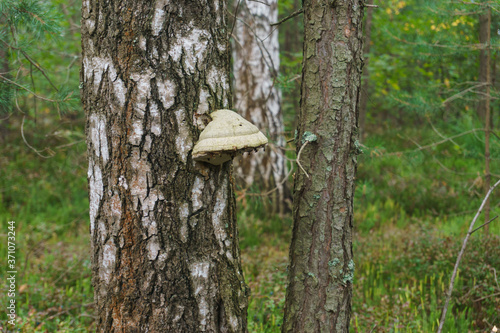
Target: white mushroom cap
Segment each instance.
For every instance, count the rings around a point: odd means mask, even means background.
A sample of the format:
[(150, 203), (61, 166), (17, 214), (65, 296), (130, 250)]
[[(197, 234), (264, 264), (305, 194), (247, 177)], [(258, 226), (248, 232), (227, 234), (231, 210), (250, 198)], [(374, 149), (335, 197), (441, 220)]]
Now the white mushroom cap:
[(268, 141), (264, 134), (255, 126), (239, 115), (235, 112), (230, 110), (218, 110), (210, 114), (213, 120), (205, 128), (200, 135), (199, 140), (193, 150), (193, 159), (206, 162), (216, 165), (218, 165), (230, 160), (236, 155), (245, 151), (253, 150), (266, 145)]

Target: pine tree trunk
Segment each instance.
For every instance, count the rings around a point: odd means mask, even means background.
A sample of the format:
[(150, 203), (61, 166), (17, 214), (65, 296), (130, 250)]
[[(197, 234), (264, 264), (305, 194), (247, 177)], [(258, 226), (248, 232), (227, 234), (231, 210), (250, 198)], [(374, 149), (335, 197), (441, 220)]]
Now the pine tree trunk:
[(297, 141), (297, 148), (300, 153), (300, 162), (309, 177), (302, 171), (297, 171), (295, 178), (294, 201), (294, 223), (290, 256), (290, 264), (283, 332), (349, 332), (354, 267), (352, 248), (352, 232), (354, 181), (356, 169), (356, 156), (359, 152), (357, 140), (357, 124), (363, 56), (362, 50), (362, 28), (363, 2), (359, 0), (333, 1), (326, 0), (304, 0), (304, 24), (305, 30), (301, 101)]
[(236, 172), (243, 187), (257, 186), (262, 192), (277, 188), (272, 194), (272, 211), (283, 214), (284, 209), (284, 200), (287, 193), (286, 185), (283, 181), (287, 174), (283, 148), (285, 147), (283, 118), (281, 110), (281, 93), (276, 85), (276, 80), (279, 67), (279, 52), (278, 33), (277, 28), (269, 25), (277, 21), (278, 15), (277, 0), (265, 0), (261, 1), (243, 1), (239, 3), (234, 52), (235, 100), (236, 109), (241, 115), (254, 124), (268, 136), (270, 143), (265, 151), (260, 151), (237, 161)]
[(241, 269), (230, 162), (218, 167), (196, 162), (191, 159), (191, 151), (201, 131), (209, 120), (209, 111), (232, 106), (229, 79), (229, 46), (226, 25), (226, 1), (140, 1), (134, 0), (110, 1), (84, 0), (82, 10), (82, 99), (87, 118), (88, 168), (93, 282), (98, 332), (246, 332), (247, 291)]
[[(368, 68), (370, 48), (371, 44), (371, 32), (373, 12), (373, 7), (366, 7), (366, 16), (364, 32), (364, 46), (363, 50), (364, 56), (364, 62), (363, 75), (361, 95), (360, 99), (359, 116), (359, 137), (362, 142), (365, 134), (365, 128), (367, 108), (368, 101), (369, 83), (369, 68)], [(372, 5), (374, 0), (367, 0), (366, 3)]]
[[(478, 113), (483, 120), (485, 125), (485, 179), (484, 186), (485, 196), (489, 190), (491, 185), (490, 162), (490, 151), (489, 147), (490, 143), (490, 123), (491, 119), (490, 108), (491, 70), (490, 72), (491, 60), (491, 54), (490, 50), (491, 42), (491, 10), (489, 7), (482, 16), (481, 14), (479, 21), (480, 23), (479, 29), (480, 28), (479, 38), (481, 44), (485, 45), (485, 48), (480, 51), (480, 66), (479, 81), (485, 83), (485, 86), (482, 90), (485, 95), (481, 95), (481, 99), (478, 106)], [(490, 200), (488, 199), (484, 206), (485, 222), (489, 222), (490, 210)], [(489, 225), (484, 226), (484, 233), (489, 233)]]

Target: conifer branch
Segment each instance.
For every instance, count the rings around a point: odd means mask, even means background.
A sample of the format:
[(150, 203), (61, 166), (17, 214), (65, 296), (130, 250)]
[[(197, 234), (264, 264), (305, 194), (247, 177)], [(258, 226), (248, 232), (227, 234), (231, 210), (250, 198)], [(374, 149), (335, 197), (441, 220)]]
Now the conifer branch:
[(34, 61), (25, 51), (20, 48), (11, 45), (5, 41), (1, 39), (0, 40), (6, 47), (7, 47), (21, 52), (25, 58), (27, 60), (34, 66), (38, 69), (47, 80), (52, 87), (57, 91), (59, 91), (57, 88), (49, 78), (43, 68)]
[(422, 146), (418, 146), (418, 148), (416, 149), (411, 150), (407, 151), (395, 152), (384, 154), (381, 155), (384, 156), (392, 156), (396, 155), (398, 156), (402, 154), (416, 152), (420, 151), (440, 145), (446, 142), (451, 141), (456, 138), (469, 134), (479, 131), (484, 131), (484, 129), (480, 128), (476, 128), (447, 138), (437, 142), (430, 144)]
[(385, 30), (387, 34), (393, 38), (394, 39), (400, 42), (411, 45), (431, 47), (438, 48), (453, 49), (462, 48), (466, 49), (477, 50), (494, 49), (495, 47), (491, 45), (488, 46), (487, 44), (479, 43), (467, 45), (462, 45), (458, 44), (452, 45), (437, 44), (438, 42), (432, 44), (430, 43), (415, 42), (411, 42), (396, 36), (389, 31)]
[(442, 104), (442, 106), (446, 106), (446, 104), (454, 100), (459, 98), (468, 92), (469, 92), (477, 88), (478, 88), (489, 85), (489, 83), (487, 82), (483, 82), (470, 87), (448, 98), (440, 104)]
[(4, 80), (4, 81), (14, 85), (32, 94), (37, 98), (46, 101), (56, 103), (60, 102), (59, 101), (51, 99), (38, 95), (34, 92), (27, 88), (11, 80), (0, 74), (0, 79)]

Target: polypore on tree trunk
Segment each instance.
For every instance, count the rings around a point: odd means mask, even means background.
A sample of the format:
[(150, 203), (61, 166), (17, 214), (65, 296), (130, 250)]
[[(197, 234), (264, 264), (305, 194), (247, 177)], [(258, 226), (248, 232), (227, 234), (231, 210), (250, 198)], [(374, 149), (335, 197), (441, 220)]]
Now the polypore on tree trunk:
[(239, 115), (235, 112), (230, 110), (218, 110), (210, 114), (212, 120), (205, 128), (200, 135), (199, 140), (196, 144), (193, 150), (193, 160), (205, 162), (215, 165), (219, 165), (232, 159), (237, 155), (247, 151), (255, 150), (266, 145), (268, 141), (264, 134), (255, 126)]

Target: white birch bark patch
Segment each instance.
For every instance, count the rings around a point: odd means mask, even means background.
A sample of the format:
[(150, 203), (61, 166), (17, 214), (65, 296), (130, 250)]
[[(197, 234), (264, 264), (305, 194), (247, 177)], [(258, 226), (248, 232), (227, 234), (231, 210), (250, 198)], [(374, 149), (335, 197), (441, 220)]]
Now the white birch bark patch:
[(92, 114), (89, 119), (90, 123), (90, 137), (93, 148), (96, 156), (98, 157), (102, 156), (104, 164), (106, 164), (109, 158), (109, 154), (107, 138), (106, 133), (106, 124), (105, 117), (101, 115), (96, 114)]
[(198, 301), (199, 316), (200, 330), (205, 331), (207, 323), (207, 316), (210, 312), (208, 302), (207, 304), (207, 299), (209, 291), (207, 288), (210, 265), (210, 262), (201, 262), (197, 263), (190, 264), (190, 270), (192, 279), (193, 287), (195, 291), (195, 296)]
[(193, 146), (193, 140), (187, 123), (186, 114), (186, 110), (180, 109), (174, 112), (177, 120), (178, 132), (176, 139), (175, 139), (177, 151), (182, 161), (186, 164), (188, 154), (191, 150)]
[(88, 176), (89, 180), (89, 205), (90, 225), (91, 235), (94, 231), (95, 220), (103, 194), (104, 189), (103, 186), (102, 175), (101, 170), (94, 160), (90, 159), (89, 162)]
[(106, 284), (108, 284), (110, 280), (114, 267), (116, 260), (116, 247), (111, 239), (104, 245), (102, 255), (101, 266), (99, 272), (99, 276), (101, 280), (105, 281)]

